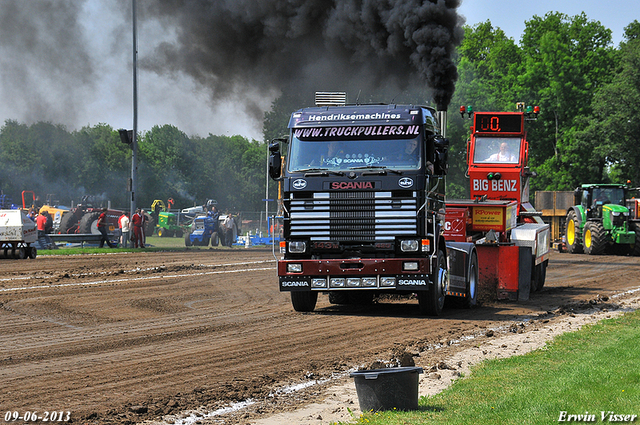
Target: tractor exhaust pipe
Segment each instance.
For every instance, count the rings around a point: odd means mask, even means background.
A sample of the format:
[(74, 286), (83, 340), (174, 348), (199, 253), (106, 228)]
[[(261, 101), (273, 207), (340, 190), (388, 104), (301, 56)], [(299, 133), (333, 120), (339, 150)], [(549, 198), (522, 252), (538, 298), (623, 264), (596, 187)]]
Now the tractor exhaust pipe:
[(447, 111), (445, 110), (441, 110), (437, 111), (438, 120), (440, 125), (440, 133), (442, 137), (446, 138), (447, 117)]

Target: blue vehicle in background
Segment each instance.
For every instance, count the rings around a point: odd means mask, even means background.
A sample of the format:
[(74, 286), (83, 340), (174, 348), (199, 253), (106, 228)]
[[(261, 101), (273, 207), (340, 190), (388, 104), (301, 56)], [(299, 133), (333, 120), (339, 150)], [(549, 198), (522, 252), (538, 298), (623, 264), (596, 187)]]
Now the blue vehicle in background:
[(185, 246), (207, 246), (211, 241), (211, 246), (217, 246), (219, 241), (218, 232), (218, 220), (208, 215), (196, 216), (191, 225), (191, 232), (187, 233), (185, 237)]

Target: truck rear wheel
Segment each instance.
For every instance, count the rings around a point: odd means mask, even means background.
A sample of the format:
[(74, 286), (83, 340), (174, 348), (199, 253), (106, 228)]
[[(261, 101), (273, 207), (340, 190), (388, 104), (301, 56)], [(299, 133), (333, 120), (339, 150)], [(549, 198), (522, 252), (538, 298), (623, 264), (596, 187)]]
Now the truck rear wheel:
[(317, 292), (307, 291), (291, 291), (291, 297), (292, 305), (295, 311), (302, 312), (310, 312), (314, 310), (317, 302), (318, 294)]
[(477, 302), (478, 292), (477, 294), (478, 286), (478, 277), (479, 275), (477, 254), (474, 249), (470, 258), (468, 275), (468, 279), (466, 287), (466, 296), (464, 300), (463, 306), (466, 308), (471, 308), (476, 306)]
[(421, 315), (438, 316), (442, 313), (444, 305), (448, 282), (446, 259), (445, 254), (439, 249), (437, 255), (436, 269), (433, 274), (431, 279), (433, 283), (428, 291), (418, 291), (418, 297), (419, 307)]
[(602, 223), (590, 221), (585, 224), (584, 233), (584, 250), (586, 254), (591, 255), (597, 255), (601, 254), (604, 250), (606, 246), (606, 237), (604, 229)]
[(579, 233), (580, 235), (578, 220), (575, 211), (570, 210), (566, 217), (566, 222), (565, 226), (566, 232), (566, 245), (568, 253), (583, 253), (583, 247), (579, 240)]

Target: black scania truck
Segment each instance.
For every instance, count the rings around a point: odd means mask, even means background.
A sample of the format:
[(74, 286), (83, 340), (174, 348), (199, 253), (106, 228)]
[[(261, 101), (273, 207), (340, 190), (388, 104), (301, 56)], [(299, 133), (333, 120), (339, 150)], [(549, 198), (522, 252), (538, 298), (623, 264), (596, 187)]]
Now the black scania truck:
[[(281, 182), (280, 210), (284, 219), (278, 270), (280, 291), (290, 291), (293, 308), (297, 311), (314, 311), (319, 293), (328, 293), (330, 302), (338, 304), (364, 304), (372, 302), (375, 293), (417, 294), (420, 314), (440, 315), (446, 297), (459, 297), (463, 305), (473, 306), (477, 298), (478, 264), (474, 244), (445, 242), (443, 235), (448, 142), (443, 136), (436, 112), (432, 107), (394, 104), (374, 105), (348, 105), (332, 96), (321, 93), (326, 103), (315, 106), (293, 112), (289, 123), (290, 135), (270, 143), (269, 171), (271, 178)], [(281, 154), (281, 144), (286, 147), (286, 157)]]

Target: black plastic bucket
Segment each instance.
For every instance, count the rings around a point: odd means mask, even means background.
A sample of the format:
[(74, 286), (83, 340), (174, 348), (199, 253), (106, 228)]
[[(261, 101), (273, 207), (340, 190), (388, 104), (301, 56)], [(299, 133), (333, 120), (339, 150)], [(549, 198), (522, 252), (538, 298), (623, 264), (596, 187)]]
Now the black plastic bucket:
[(418, 387), (419, 375), (424, 370), (419, 367), (397, 367), (390, 368), (350, 372), (350, 376), (354, 378), (360, 408), (362, 412), (385, 410), (418, 410)]

